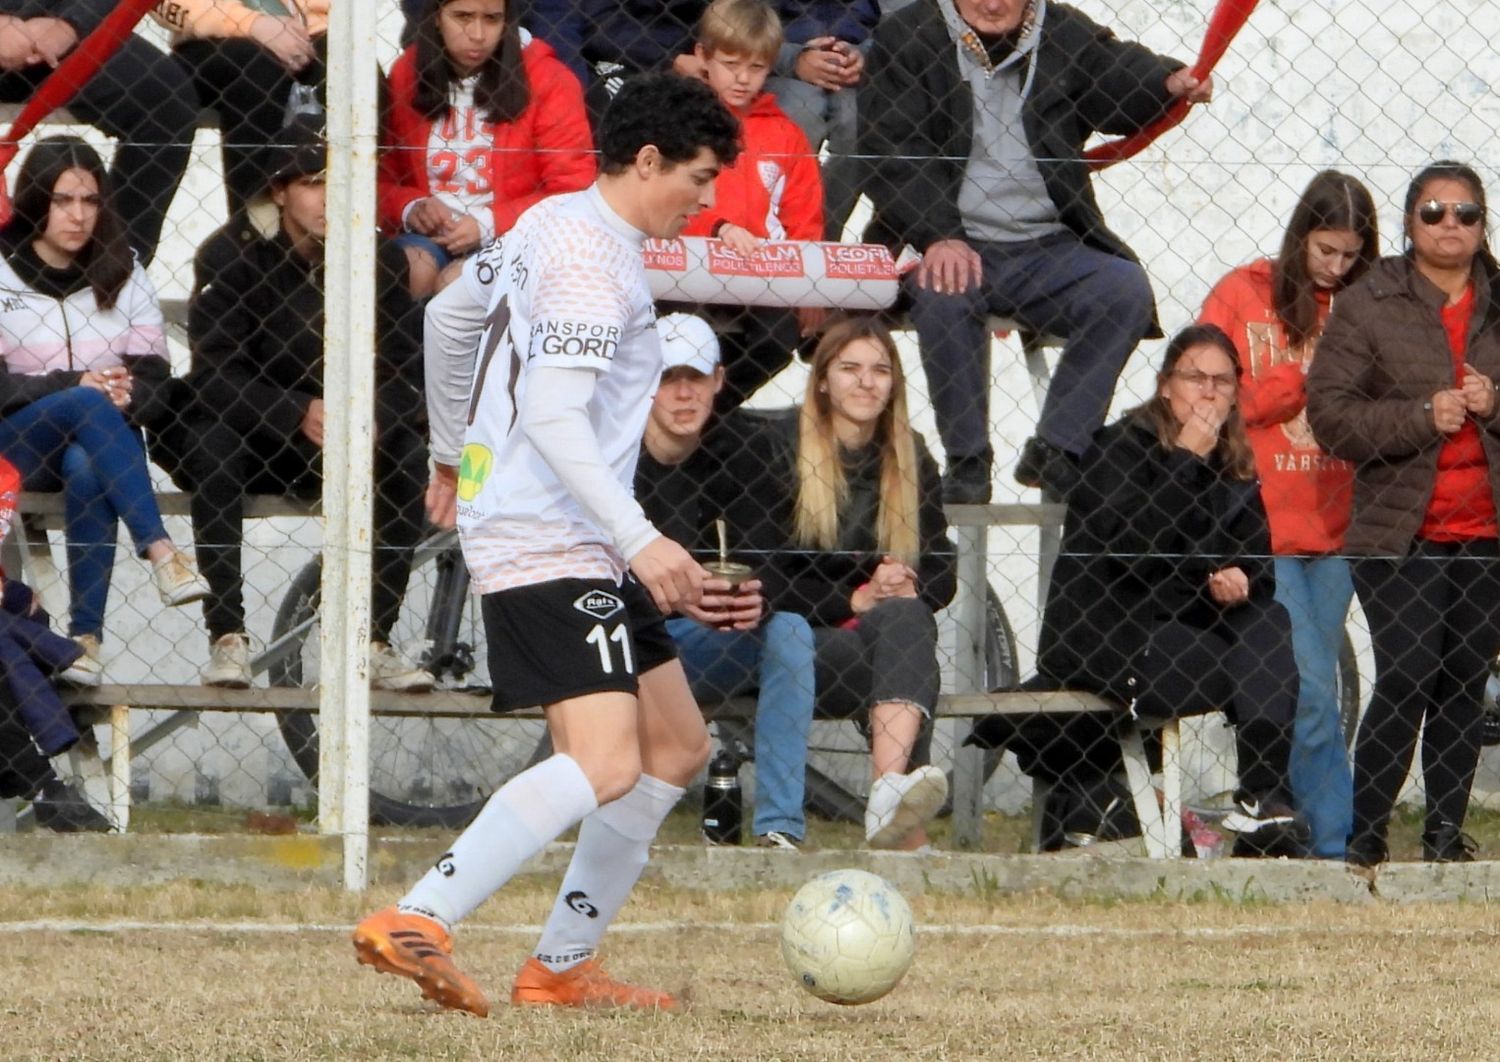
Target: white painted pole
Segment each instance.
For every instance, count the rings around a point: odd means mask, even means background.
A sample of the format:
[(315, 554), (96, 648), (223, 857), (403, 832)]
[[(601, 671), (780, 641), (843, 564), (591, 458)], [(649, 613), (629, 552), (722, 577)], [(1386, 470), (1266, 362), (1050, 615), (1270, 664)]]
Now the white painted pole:
[(368, 881), (369, 615), (372, 549), (372, 490), (375, 287), (374, 260), (377, 99), (376, 19), (373, 5), (356, 2), (331, 4), (327, 74), (329, 158), (327, 216), (324, 391), (326, 407), (324, 463), (324, 558), (321, 605), (319, 814), (320, 832), (343, 837), (343, 880), (346, 890), (363, 891)]

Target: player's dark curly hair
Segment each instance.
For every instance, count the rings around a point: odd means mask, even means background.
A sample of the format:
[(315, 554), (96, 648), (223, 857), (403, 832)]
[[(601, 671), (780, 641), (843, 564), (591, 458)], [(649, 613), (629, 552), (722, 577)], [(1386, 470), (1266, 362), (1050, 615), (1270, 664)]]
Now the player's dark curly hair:
[(618, 174), (631, 165), (642, 148), (654, 144), (668, 162), (675, 164), (691, 161), (703, 147), (712, 150), (722, 166), (731, 165), (741, 152), (740, 123), (706, 83), (669, 73), (652, 73), (628, 79), (607, 107), (598, 130), (599, 168), (603, 174)]

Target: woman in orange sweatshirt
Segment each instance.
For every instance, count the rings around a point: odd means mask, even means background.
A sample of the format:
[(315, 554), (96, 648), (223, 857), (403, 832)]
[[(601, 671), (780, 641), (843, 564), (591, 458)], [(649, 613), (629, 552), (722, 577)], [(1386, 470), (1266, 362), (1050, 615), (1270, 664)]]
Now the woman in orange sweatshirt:
[(1352, 777), (1341, 725), (1336, 675), (1345, 619), (1353, 591), (1348, 560), (1339, 555), (1351, 510), (1353, 465), (1326, 453), (1315, 440), (1307, 422), (1305, 377), (1335, 294), (1365, 273), (1379, 254), (1376, 212), (1370, 193), (1358, 180), (1334, 170), (1316, 174), (1294, 208), (1278, 256), (1239, 267), (1219, 282), (1207, 298), (1199, 320), (1220, 326), (1235, 342), (1243, 371), (1239, 400), (1261, 483), (1275, 557), (1276, 598), (1290, 612), (1300, 684), (1290, 771), (1295, 802), (1309, 823), (1314, 856), (1342, 859), (1352, 817)]

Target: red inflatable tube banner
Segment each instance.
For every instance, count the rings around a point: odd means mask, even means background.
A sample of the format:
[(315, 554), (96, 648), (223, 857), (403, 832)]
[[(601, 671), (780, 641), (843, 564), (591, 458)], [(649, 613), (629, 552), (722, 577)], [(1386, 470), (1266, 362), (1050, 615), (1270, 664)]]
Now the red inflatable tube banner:
[[(1201, 80), (1210, 74), (1257, 5), (1258, 0), (1220, 0), (1211, 17), (1197, 61), (1191, 68), (1192, 75)], [(1179, 99), (1161, 119), (1136, 134), (1095, 146), (1083, 154), (1091, 170), (1098, 170), (1134, 156), (1166, 132), (1182, 122), (1191, 107), (1187, 102)]]

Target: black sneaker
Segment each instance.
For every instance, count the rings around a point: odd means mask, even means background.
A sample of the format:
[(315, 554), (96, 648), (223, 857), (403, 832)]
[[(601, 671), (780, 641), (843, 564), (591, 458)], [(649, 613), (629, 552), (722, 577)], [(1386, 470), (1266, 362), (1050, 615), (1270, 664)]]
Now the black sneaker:
[(1434, 830), (1425, 832), (1422, 836), (1423, 859), (1428, 862), (1447, 863), (1465, 863), (1474, 861), (1477, 845), (1473, 838), (1460, 830), (1456, 824), (1444, 821)]
[(1040, 489), (1061, 500), (1066, 500), (1082, 478), (1077, 458), (1037, 436), (1033, 436), (1023, 445), (1014, 473), (1015, 480), (1023, 486)]
[(1350, 839), (1346, 847), (1345, 862), (1350, 867), (1365, 870), (1372, 869), (1389, 860), (1388, 846), (1384, 838), (1369, 834), (1355, 833)]
[(1307, 857), (1310, 834), (1306, 822), (1293, 808), (1290, 802), (1278, 794), (1254, 795), (1242, 793), (1236, 796), (1234, 807), (1222, 822), (1224, 828), (1237, 833), (1231, 855), (1244, 858)]
[(66, 833), (77, 832), (111, 832), (111, 823), (99, 812), (72, 786), (55, 779), (44, 785), (43, 792), (34, 799), (32, 807), (38, 825), (54, 832)]
[(984, 456), (974, 457), (955, 457), (950, 459), (942, 483), (942, 499), (944, 504), (961, 505), (987, 504), (992, 499), (991, 460)]

